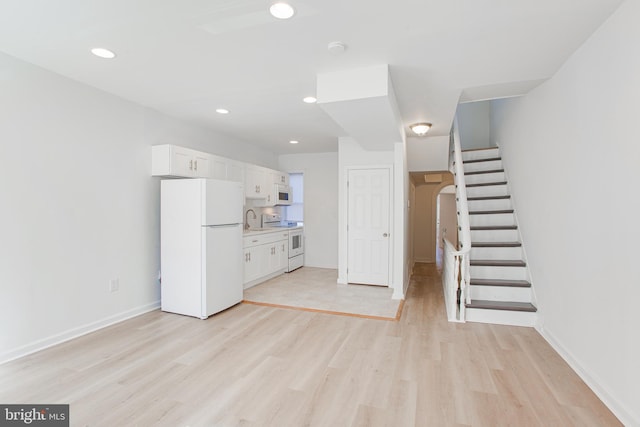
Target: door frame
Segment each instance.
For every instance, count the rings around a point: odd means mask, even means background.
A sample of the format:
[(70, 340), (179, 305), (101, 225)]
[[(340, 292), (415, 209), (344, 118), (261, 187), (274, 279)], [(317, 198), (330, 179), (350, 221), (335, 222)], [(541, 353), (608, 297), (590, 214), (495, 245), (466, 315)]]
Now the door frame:
[(350, 172), (356, 170), (362, 170), (383, 169), (388, 172), (389, 182), (389, 217), (388, 264), (387, 287), (394, 289), (392, 281), (393, 273), (394, 245), (392, 244), (394, 237), (394, 201), (394, 184), (393, 165), (385, 164), (380, 165), (354, 165), (345, 167), (345, 179), (347, 186), (345, 194), (346, 218), (345, 226), (346, 230), (345, 249), (345, 253), (347, 258), (346, 263), (347, 269), (344, 283), (349, 284), (349, 277), (348, 268), (349, 262), (348, 258), (349, 250), (349, 234), (348, 227), (350, 215), (349, 208), (349, 187), (348, 185)]

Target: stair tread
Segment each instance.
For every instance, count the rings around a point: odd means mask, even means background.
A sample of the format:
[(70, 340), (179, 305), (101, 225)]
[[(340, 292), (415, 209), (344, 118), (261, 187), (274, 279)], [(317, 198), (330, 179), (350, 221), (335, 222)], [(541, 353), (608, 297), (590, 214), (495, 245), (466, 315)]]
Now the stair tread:
[(476, 163), (490, 161), (500, 161), (501, 159), (501, 157), (493, 157), (489, 158), (477, 159), (467, 160), (463, 160), (463, 163)]
[(536, 312), (537, 308), (531, 303), (515, 302), (491, 301), (485, 300), (472, 300), (471, 303), (466, 304), (467, 308), (489, 309), (498, 310), (520, 311), (529, 312)]
[(526, 263), (521, 260), (492, 260), (494, 259), (486, 260), (480, 260), (470, 259), (470, 266), (493, 266), (500, 267), (498, 266), (511, 267), (525, 267)]
[(521, 242), (472, 242), (471, 245), (473, 247), (487, 247), (491, 248), (514, 247), (519, 247), (523, 246)]
[(467, 197), (467, 201), (475, 201), (496, 200), (509, 199), (512, 197), (509, 195), (502, 195), (498, 196), (485, 196), (471, 197)]
[(516, 230), (518, 226), (514, 225), (507, 225), (499, 226), (495, 225), (493, 226), (471, 226), (470, 229), (473, 230)]
[(466, 184), (467, 189), (468, 188), (477, 187), (494, 186), (501, 185), (506, 185), (507, 183), (506, 181), (503, 181), (499, 182), (479, 183), (470, 184)]
[(465, 175), (474, 175), (483, 174), (496, 173), (500, 173), (504, 172), (504, 169), (494, 169), (496, 170), (477, 171), (465, 172)]
[(531, 283), (525, 280), (517, 280), (495, 279), (484, 279), (470, 278), (470, 285), (481, 286), (494, 286), (517, 287), (531, 287)]
[(496, 150), (500, 147), (494, 146), (496, 147), (484, 147), (480, 148), (462, 149), (461, 151), (462, 153), (467, 152), (473, 152), (489, 150)]
[(471, 215), (490, 214), (505, 214), (514, 213), (514, 209), (503, 209), (501, 210), (493, 210), (473, 211), (469, 211), (470, 216)]

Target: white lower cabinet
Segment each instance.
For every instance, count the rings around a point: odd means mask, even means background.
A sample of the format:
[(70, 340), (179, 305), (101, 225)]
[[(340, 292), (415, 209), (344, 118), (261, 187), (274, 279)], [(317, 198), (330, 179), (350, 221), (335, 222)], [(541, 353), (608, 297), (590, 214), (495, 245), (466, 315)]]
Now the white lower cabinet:
[(275, 231), (259, 234), (245, 235), (244, 240), (244, 289), (248, 288), (285, 272), (288, 264), (288, 232)]
[(278, 269), (287, 269), (288, 265), (288, 233), (286, 239), (286, 240), (279, 241), (276, 247), (278, 263)]
[(250, 282), (255, 280), (261, 277), (263, 268), (263, 263), (265, 259), (263, 255), (264, 250), (262, 246), (253, 246), (255, 247), (244, 248), (244, 283)]

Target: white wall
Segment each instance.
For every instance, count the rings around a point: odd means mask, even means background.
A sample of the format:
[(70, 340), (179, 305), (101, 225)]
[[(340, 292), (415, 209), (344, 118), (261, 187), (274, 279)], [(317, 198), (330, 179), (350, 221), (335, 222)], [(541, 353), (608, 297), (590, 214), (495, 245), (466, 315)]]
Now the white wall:
[[(0, 361), (15, 357), (158, 306), (159, 288), (157, 277), (159, 269), (159, 179), (150, 177), (151, 145), (169, 142), (248, 160), (265, 159), (264, 164), (276, 166), (275, 157), (244, 143), (163, 116), (153, 111), (0, 53), (0, 192), (2, 199), (0, 220)], [(120, 280), (120, 291), (108, 293), (108, 281), (116, 278)]]
[(635, 267), (638, 263), (640, 232), (638, 213), (640, 209), (640, 147), (637, 124), (640, 113), (640, 56), (635, 48), (640, 40), (640, 1), (626, 1), (564, 65), (555, 76), (525, 97), (494, 103), (494, 139), (500, 145), (513, 194), (541, 315), (539, 329), (626, 425), (640, 426), (640, 341), (638, 313), (640, 287)]
[(354, 167), (389, 167), (393, 177), (391, 185), (393, 195), (390, 201), (392, 205), (391, 213), (392, 241), (390, 254), (391, 260), (390, 274), (393, 280), (390, 286), (394, 288), (394, 298), (404, 298), (405, 284), (403, 277), (409, 274), (409, 267), (408, 252), (406, 248), (408, 237), (408, 213), (407, 202), (409, 189), (406, 169), (406, 154), (403, 147), (404, 143), (394, 143), (394, 151), (371, 151), (363, 149), (352, 137), (340, 137), (338, 145), (338, 164), (339, 170), (338, 193), (338, 204), (339, 208), (338, 221), (338, 283), (347, 283), (347, 242), (348, 238), (347, 229), (347, 214), (348, 200), (347, 187), (348, 169)]
[(304, 216), (305, 238), (305, 266), (338, 269), (338, 153), (333, 153), (301, 154), (280, 155), (278, 161), (280, 170), (290, 172), (304, 172)]
[(153, 145), (168, 144), (173, 144), (222, 156), (228, 158), (263, 166), (277, 170), (277, 156), (272, 152), (229, 136), (198, 126), (168, 117), (145, 108), (144, 123), (144, 131), (145, 139)]
[(492, 146), (490, 133), (491, 131), (491, 101), (480, 101), (460, 104), (457, 109), (456, 114), (458, 121), (458, 127), (462, 149), (486, 148)]
[(449, 136), (434, 136), (432, 137), (407, 137), (407, 152), (408, 172), (439, 171), (448, 170), (449, 164)]
[(408, 202), (410, 195), (410, 183), (408, 170), (407, 147), (406, 142), (398, 142), (394, 144), (393, 195), (393, 234), (391, 237), (393, 248), (392, 282), (394, 289), (394, 293), (392, 297), (395, 299), (404, 299), (409, 286), (412, 267), (412, 262), (410, 256), (409, 239), (410, 228), (409, 209)]

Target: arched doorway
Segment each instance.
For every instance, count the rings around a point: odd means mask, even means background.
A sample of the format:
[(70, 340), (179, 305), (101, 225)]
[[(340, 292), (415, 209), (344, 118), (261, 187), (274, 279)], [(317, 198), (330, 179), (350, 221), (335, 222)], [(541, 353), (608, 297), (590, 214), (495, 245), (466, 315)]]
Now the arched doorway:
[(437, 242), (439, 234), (437, 228), (438, 208), (438, 196), (443, 188), (453, 185), (453, 175), (447, 171), (439, 172), (411, 172), (411, 176), (410, 225), (410, 238), (412, 261), (424, 263), (436, 263), (437, 249)]
[(449, 241), (455, 245), (457, 241), (457, 225), (456, 210), (455, 189), (454, 185), (448, 185), (442, 188), (436, 197), (436, 266), (438, 271), (442, 271), (443, 249), (444, 249), (443, 238), (446, 237)]

